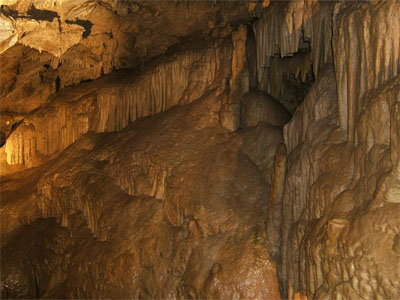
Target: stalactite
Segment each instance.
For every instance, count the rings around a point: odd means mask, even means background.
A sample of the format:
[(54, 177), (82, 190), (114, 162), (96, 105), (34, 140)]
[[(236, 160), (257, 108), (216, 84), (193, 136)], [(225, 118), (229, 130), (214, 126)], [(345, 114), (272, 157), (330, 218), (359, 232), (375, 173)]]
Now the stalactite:
[(268, 92), (270, 94), (277, 99), (281, 95), (283, 83), (284, 78), (285, 74), (293, 74), (295, 78), (300, 78), (302, 82), (306, 82), (307, 74), (312, 71), (312, 66), (310, 57), (310, 53), (298, 53), (288, 60), (275, 57), (270, 58), (270, 67), (268, 71), (269, 76), (265, 78)]
[[(300, 50), (310, 48), (311, 54), (309, 59), (312, 64), (314, 76), (317, 77), (320, 68), (325, 64), (332, 60), (331, 41), (331, 17), (335, 2), (298, 1), (282, 2), (277, 1), (272, 3), (263, 13), (260, 19), (254, 23), (253, 27), (256, 40), (257, 66), (257, 76), (260, 88), (276, 97), (278, 87), (271, 86), (271, 81), (276, 80), (276, 69), (272, 71), (271, 64), (271, 60), (278, 55), (282, 57), (292, 56)], [(280, 73), (284, 72), (288, 73), (292, 72), (298, 78), (300, 72), (290, 69), (285, 69), (279, 68)], [(311, 64), (309, 63), (302, 69), (303, 79)]]
[(362, 101), (362, 97), (367, 91), (378, 87), (388, 80), (400, 74), (400, 62), (399, 58), (400, 52), (400, 25), (398, 21), (400, 17), (400, 4), (397, 0), (372, 3), (349, 3), (337, 5), (335, 9), (333, 20), (334, 24), (333, 43), (332, 43), (335, 56), (336, 79), (339, 93), (338, 97), (340, 126), (346, 133), (349, 141), (356, 142), (355, 127), (357, 111), (365, 105)]
[(7, 164), (28, 164), (37, 162), (41, 156), (51, 155), (63, 150), (84, 134), (91, 130), (102, 132), (118, 131), (137, 119), (162, 112), (174, 106), (186, 104), (199, 98), (207, 91), (218, 87), (224, 78), (228, 78), (231, 71), (230, 65), (232, 52), (231, 44), (224, 42), (218, 42), (202, 50), (188, 51), (172, 57), (168, 60), (158, 64), (148, 70), (141, 76), (116, 77), (116, 79), (104, 80), (87, 87), (88, 91), (74, 92), (72, 88), (70, 93), (64, 94), (57, 98), (48, 106), (42, 107), (28, 115), (9, 137), (6, 142)]
[[(354, 132), (356, 144), (347, 143), (339, 124), (338, 117), (341, 113), (334, 84), (337, 73), (332, 70), (321, 69), (319, 77), (314, 84), (303, 102), (296, 111), (291, 121), (284, 128), (284, 139), (288, 154), (286, 179), (282, 199), (282, 229), (281, 258), (283, 263), (281, 275), (281, 281), (289, 283), (284, 292), (292, 295), (299, 293), (313, 299), (336, 298), (363, 299), (398, 298), (398, 291), (394, 287), (399, 285), (398, 270), (387, 270), (398, 261), (398, 255), (391, 249), (394, 234), (398, 233), (400, 226), (397, 210), (392, 210), (399, 200), (399, 117), (400, 75), (388, 80), (375, 89), (367, 90), (353, 106)], [(343, 70), (355, 74), (362, 74), (353, 67), (344, 66)], [(371, 242), (382, 243), (382, 247), (371, 247)], [(355, 89), (354, 96), (359, 92), (353, 83), (347, 87)], [(391, 280), (384, 282), (379, 279), (389, 275)], [(344, 26), (343, 34), (354, 29)], [(376, 78), (369, 74), (363, 77)]]
[(39, 159), (41, 155), (50, 155), (65, 148), (89, 130), (89, 117), (93, 110), (92, 102), (94, 97), (87, 97), (72, 103), (61, 104), (56, 107), (47, 107), (38, 110), (31, 115), (25, 118), (23, 121), (9, 137), (5, 144), (8, 164), (29, 164), (32, 160)]
[[(194, 100), (201, 95), (207, 87), (213, 83), (216, 77), (218, 71), (216, 67), (218, 58), (213, 51), (209, 51), (206, 55), (198, 52), (188, 52), (179, 58), (159, 65), (155, 68), (139, 78), (134, 83), (123, 83), (116, 86), (111, 86), (103, 93), (98, 93), (98, 109), (100, 113), (99, 123), (95, 126), (95, 130), (99, 132), (112, 131), (117, 131), (125, 127), (131, 122), (139, 118), (159, 113), (174, 106), (188, 103), (189, 99), (185, 95), (193, 86), (193, 82), (197, 82)], [(195, 64), (202, 67), (197, 68), (197, 73), (193, 74)]]
[(136, 163), (134, 167), (128, 171), (121, 173), (120, 170), (126, 167), (124, 162), (116, 160), (109, 170), (111, 176), (115, 178), (118, 186), (129, 195), (136, 196), (144, 195), (154, 197), (158, 199), (163, 199), (165, 191), (165, 181), (170, 171), (170, 167), (166, 164), (158, 161), (156, 163), (150, 158), (145, 155), (140, 155), (135, 153), (132, 157)]

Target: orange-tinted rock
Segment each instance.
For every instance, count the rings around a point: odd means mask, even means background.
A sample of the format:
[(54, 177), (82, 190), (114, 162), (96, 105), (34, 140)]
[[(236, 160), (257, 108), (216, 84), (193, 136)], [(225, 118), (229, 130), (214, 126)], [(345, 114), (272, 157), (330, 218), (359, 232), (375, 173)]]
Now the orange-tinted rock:
[[(247, 142), (255, 145), (262, 143), (252, 131), (269, 131), (268, 127), (254, 127), (245, 134), (228, 132), (220, 126), (218, 117), (222, 96), (214, 93), (191, 104), (152, 117), (139, 120), (120, 133), (86, 134), (65, 150), (58, 158), (31, 171), (29, 178), (17, 181), (8, 180), (3, 189), (4, 195), (2, 221), (10, 225), (2, 226), (2, 236), (7, 237), (2, 253), (2, 294), (9, 297), (33, 297), (38, 294), (45, 298), (66, 297), (89, 298), (186, 298), (191, 297), (210, 298), (280, 298), (275, 265), (269, 257), (265, 234), (266, 202), (269, 186), (264, 180), (262, 171), (271, 172), (273, 168), (265, 168), (259, 161), (265, 152), (252, 152), (249, 156), (244, 152)], [(282, 142), (281, 136), (277, 135), (263, 148), (273, 154), (276, 145)], [(63, 227), (55, 224), (53, 230), (45, 229), (50, 221), (39, 221), (39, 218), (55, 218)], [(26, 193), (15, 203), (15, 191), (26, 188)], [(15, 248), (22, 238), (26, 240), (24, 248)], [(27, 226), (19, 225), (17, 220), (26, 220)], [(16, 251), (16, 261), (10, 255), (10, 251)], [(47, 232), (43, 237), (39, 235), (40, 230)], [(23, 262), (32, 261), (28, 266)]]
[(290, 119), (290, 115), (282, 105), (275, 99), (271, 96), (265, 93), (252, 91), (243, 96), (242, 103), (243, 103), (244, 125), (247, 127), (255, 126), (261, 122), (267, 122), (274, 126), (281, 127), (287, 123)]
[(0, 63), (1, 287), (1, 298), (232, 299), (398, 299), (400, 282), (400, 105), (399, 22), (400, 2), (396, 0), (378, 1), (153, 1), (3, 0), (0, 10)]

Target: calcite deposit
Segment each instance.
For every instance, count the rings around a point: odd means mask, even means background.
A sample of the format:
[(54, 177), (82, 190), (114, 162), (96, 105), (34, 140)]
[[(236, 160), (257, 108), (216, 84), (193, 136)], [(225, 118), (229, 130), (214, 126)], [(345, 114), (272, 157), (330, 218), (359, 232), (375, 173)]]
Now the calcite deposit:
[[(78, 0), (23, 0), (19, 1), (2, 1), (2, 10), (0, 16), (0, 50), (2, 57), (0, 61), (1, 77), (1, 109), (25, 114), (47, 102), (50, 94), (63, 87), (98, 78), (115, 70), (136, 67), (155, 58), (195, 37), (205, 38), (210, 35), (229, 30), (230, 23), (250, 20), (250, 14), (246, 3), (223, 1), (212, 3), (205, 1), (150, 1)], [(33, 93), (38, 96), (31, 99)], [(21, 102), (17, 105), (13, 105), (17, 101)]]
[(337, 300), (348, 299), (400, 299), (400, 2), (396, 0), (378, 1), (226, 1), (2, 0), (0, 4), (0, 151), (1, 214), (0, 291), (2, 299), (295, 299)]
[[(215, 91), (196, 102), (149, 118), (142, 119), (118, 133), (92, 133), (84, 136), (64, 151), (62, 155), (32, 171), (18, 175), (24, 179), (18, 183), (12, 180), (5, 181), (6, 198), (19, 190), (26, 189), (17, 202), (9, 200), (3, 206), (2, 241), (5, 245), (2, 252), (3, 258), (16, 250), (14, 245), (24, 234), (27, 243), (13, 259), (2, 259), (2, 292), (5, 297), (86, 298), (189, 298), (279, 298), (275, 263), (269, 258), (265, 242), (266, 196), (270, 186), (263, 178), (270, 178), (272, 165), (264, 162), (265, 155), (272, 160), (277, 145), (283, 141), (280, 130), (265, 122), (236, 133), (229, 132), (220, 125), (218, 113), (225, 95)], [(59, 224), (42, 241), (40, 232), (46, 221)], [(29, 272), (36, 273), (36, 268), (40, 268), (40, 273), (31, 278)], [(26, 261), (34, 262), (31, 268), (24, 265)], [(33, 280), (39, 281), (39, 287), (29, 282)], [(44, 253), (57, 253), (48, 258)], [(238, 271), (241, 276), (231, 276)], [(23, 218), (26, 225), (19, 223)], [(29, 193), (27, 186), (33, 187)]]
[[(202, 49), (185, 50), (152, 65), (144, 66), (144, 72), (136, 74), (131, 74), (125, 71), (119, 71), (89, 83), (81, 84), (79, 88), (70, 88), (56, 94), (50, 101), (49, 105), (44, 105), (26, 115), (19, 126), (9, 135), (5, 149), (8, 164), (28, 164), (33, 163), (42, 156), (48, 156), (64, 149), (88, 131), (105, 132), (120, 130), (139, 118), (159, 113), (174, 106), (186, 104), (197, 99), (207, 91), (217, 88), (224, 78), (228, 77), (231, 72), (232, 43), (227, 40), (221, 39)], [(53, 126), (48, 126), (50, 121)]]

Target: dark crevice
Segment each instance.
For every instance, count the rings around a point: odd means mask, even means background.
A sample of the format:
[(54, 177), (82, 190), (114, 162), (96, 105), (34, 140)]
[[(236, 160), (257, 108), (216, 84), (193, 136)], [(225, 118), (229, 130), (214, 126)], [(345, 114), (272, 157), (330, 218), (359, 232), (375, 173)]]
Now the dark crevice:
[(23, 120), (16, 122), (12, 124), (11, 128), (11, 132), (13, 132), (16, 128), (22, 121)]
[(9, 18), (10, 17), (14, 18), (14, 19), (22, 17), (23, 16), (20, 16), (19, 12), (15, 10), (10, 9), (7, 5), (1, 5), (0, 11), (4, 16)]
[[(10, 9), (7, 5), (1, 5), (0, 11), (4, 16), (13, 18), (14, 19), (34, 19), (38, 21), (45, 21), (52, 22), (56, 17), (61, 26), (61, 20), (59, 15), (55, 11), (37, 9), (34, 5), (31, 6), (25, 15), (19, 13), (18, 11)], [(82, 35), (85, 39), (91, 34), (91, 30), (93, 25), (93, 23), (87, 20), (76, 19), (75, 21), (66, 20), (66, 24), (75, 24), (83, 27), (84, 31)]]
[(34, 276), (35, 285), (35, 289), (36, 299), (40, 299), (40, 289), (38, 280), (37, 276)]
[[(11, 79), (11, 83), (8, 88), (8, 93), (14, 90), (16, 86), (17, 79), (18, 78), (14, 77)], [(2, 92), (3, 94), (3, 91)]]
[(218, 9), (216, 13), (215, 14), (215, 25), (219, 25), (223, 23), (224, 21), (223, 15), (221, 11), (221, 9)]
[(56, 82), (56, 91), (57, 93), (60, 89), (61, 84), (60, 79), (59, 75), (58, 77), (57, 75)]
[(279, 100), (285, 103), (288, 107), (290, 112), (292, 115), (295, 110), (303, 101), (315, 80), (312, 71), (308, 71), (306, 75), (305, 81), (304, 82), (299, 78), (296, 77), (294, 73), (283, 73), (283, 79), (281, 92), (279, 96)]
[(94, 80), (92, 79), (88, 78), (90, 79), (81, 80), (80, 83), (86, 83), (91, 82)]
[(47, 10), (43, 10), (37, 9), (33, 4), (27, 12), (28, 16), (36, 20), (43, 21), (47, 21), (52, 22), (54, 18), (59, 18), (59, 16), (56, 12)]
[(93, 23), (87, 20), (83, 20), (77, 19), (73, 21), (67, 20), (66, 21), (67, 24), (74, 24), (82, 26), (85, 30), (82, 35), (83, 38), (87, 38), (91, 33), (91, 29), (93, 25)]
[(6, 139), (6, 134), (4, 132), (0, 131), (0, 148), (3, 147), (4, 143), (5, 145)]
[(257, 71), (256, 73), (257, 64), (256, 57), (257, 59), (256, 46), (256, 41), (254, 33), (252, 26), (247, 26), (247, 30), (246, 51), (246, 56), (247, 66), (250, 72), (250, 88), (252, 89), (256, 89), (257, 87)]

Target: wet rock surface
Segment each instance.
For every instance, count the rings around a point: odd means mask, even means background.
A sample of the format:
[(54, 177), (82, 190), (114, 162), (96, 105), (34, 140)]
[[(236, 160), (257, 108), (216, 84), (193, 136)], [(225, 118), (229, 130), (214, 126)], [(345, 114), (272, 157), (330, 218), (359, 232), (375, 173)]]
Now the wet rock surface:
[(394, 0), (353, 2), (315, 1), (66, 1), (7, 0), (2, 2), (0, 21), (0, 71), (1, 289), (1, 298), (97, 299), (400, 299), (400, 119), (399, 2)]
[(229, 30), (230, 24), (251, 20), (248, 3), (244, 1), (217, 1), (213, 3), (206, 1), (120, 1), (107, 0), (97, 1), (77, 1), (73, 0), (41, 1), (22, 0), (2, 2), (0, 22), (2, 26), (0, 33), (1, 73), (1, 96), (6, 98), (1, 100), (1, 108), (10, 112), (27, 113), (47, 102), (49, 95), (54, 94), (57, 89), (95, 79), (118, 69), (135, 68), (194, 38), (205, 38), (221, 31)]
[[(221, 103), (215, 100), (225, 95), (212, 94), (189, 105), (169, 111), (160, 115), (140, 120), (119, 133), (90, 134), (84, 136), (64, 151), (60, 157), (36, 169), (35, 182), (23, 183), (17, 189), (24, 189), (24, 184), (32, 186), (32, 194), (23, 195), (18, 204), (13, 200), (12, 182), (5, 186), (6, 198), (2, 208), (4, 218), (15, 218), (16, 225), (11, 228), (2, 227), (4, 237), (10, 236), (2, 250), (2, 294), (6, 297), (34, 297), (55, 298), (59, 297), (96, 298), (189, 298), (279, 298), (275, 264), (268, 256), (265, 238), (266, 197), (270, 185), (263, 179), (270, 177), (272, 166), (263, 164), (264, 155), (269, 152), (272, 157), (278, 144), (283, 140), (278, 130), (272, 135), (273, 127), (260, 125), (237, 133), (230, 133), (219, 125), (218, 113)], [(29, 212), (22, 209), (32, 198), (36, 199)], [(270, 136), (267, 144), (258, 136), (266, 134)], [(248, 148), (248, 143), (263, 150), (258, 152)], [(24, 249), (17, 246), (21, 239), (26, 240)], [(17, 224), (23, 218), (28, 225)], [(10, 252), (18, 253), (11, 257)]]
[(120, 130), (137, 119), (164, 111), (172, 107), (186, 104), (196, 99), (206, 92), (219, 86), (224, 79), (231, 75), (232, 43), (229, 38), (212, 41), (205, 47), (184, 50), (168, 58), (145, 67), (140, 72), (124, 71), (119, 71), (94, 81), (64, 90), (53, 97), (48, 105), (44, 105), (30, 113), (20, 122), (9, 136), (5, 148), (8, 164), (12, 165), (19, 164), (34, 165), (44, 157), (57, 153), (64, 149), (88, 131), (105, 132)]
[[(399, 295), (399, 258), (394, 250), (396, 237), (400, 224), (398, 203), (389, 199), (397, 198), (398, 175), (394, 175), (398, 162), (391, 159), (398, 151), (397, 147), (392, 147), (397, 144), (399, 128), (395, 129), (396, 135), (389, 134), (393, 131), (388, 124), (399, 118), (393, 114), (400, 89), (398, 77), (388, 82), (380, 89), (365, 96), (369, 104), (359, 116), (356, 128), (357, 145), (346, 143), (345, 138), (346, 133), (341, 130), (338, 123), (335, 90), (329, 88), (334, 75), (333, 71), (322, 72), (321, 79), (317, 81), (289, 124), (284, 128), (284, 137), (288, 152), (287, 173), (282, 199), (283, 217), (283, 236), (281, 245), (282, 275), (291, 288), (316, 299), (355, 299), (396, 299)], [(390, 189), (397, 190), (389, 193)]]

